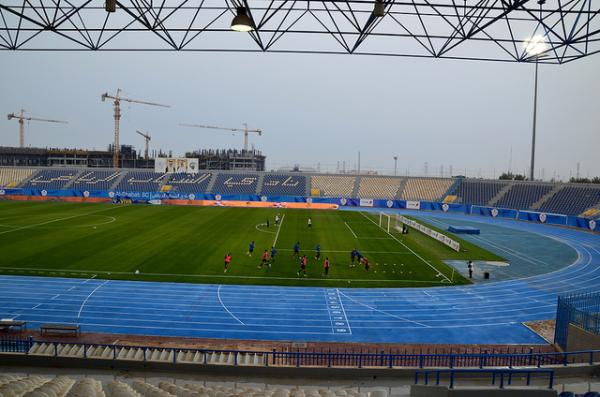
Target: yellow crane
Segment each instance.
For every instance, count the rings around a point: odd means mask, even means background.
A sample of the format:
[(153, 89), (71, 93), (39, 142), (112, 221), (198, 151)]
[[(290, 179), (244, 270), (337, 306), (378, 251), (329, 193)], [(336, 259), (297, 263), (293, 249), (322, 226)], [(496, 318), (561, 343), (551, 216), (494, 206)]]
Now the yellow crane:
[(101, 99), (103, 102), (107, 99), (112, 99), (114, 108), (114, 132), (113, 155), (113, 167), (118, 169), (119, 165), (120, 148), (119, 139), (119, 128), (121, 115), (120, 106), (121, 101), (140, 104), (155, 106), (170, 108), (170, 106), (151, 102), (121, 97), (121, 89), (117, 89), (116, 95), (110, 95), (107, 93), (101, 94)]
[(145, 160), (148, 160), (149, 144), (150, 139), (151, 141), (151, 137), (148, 133), (144, 133), (138, 130), (135, 132), (145, 138), (145, 149), (144, 156)]
[(257, 133), (260, 137), (262, 134), (262, 129), (249, 129), (247, 123), (244, 123), (244, 128), (229, 128), (225, 127), (213, 126), (194, 124), (190, 124), (180, 123), (179, 126), (199, 128), (213, 129), (229, 131), (234, 132), (244, 132), (244, 150), (247, 151), (248, 149), (248, 136), (250, 132)]
[(20, 113), (16, 114), (15, 113), (11, 113), (7, 115), (8, 120), (17, 119), (19, 124), (19, 141), (21, 149), (25, 146), (25, 134), (24, 121), (38, 121), (56, 123), (68, 124), (68, 122), (59, 120), (46, 119), (33, 117), (26, 117), (24, 114), (25, 110), (21, 109)]

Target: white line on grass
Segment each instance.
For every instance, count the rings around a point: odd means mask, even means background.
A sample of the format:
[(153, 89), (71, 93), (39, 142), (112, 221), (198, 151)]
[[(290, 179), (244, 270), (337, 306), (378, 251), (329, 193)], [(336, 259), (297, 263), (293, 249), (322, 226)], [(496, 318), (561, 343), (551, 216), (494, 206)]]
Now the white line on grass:
[(279, 227), (276, 234), (274, 241), (272, 246), (275, 247), (278, 239), (279, 234), (282, 228), (283, 223), (285, 216), (285, 214), (284, 214), (281, 219), (281, 222), (279, 223)]
[[(406, 248), (424, 263), (433, 269), (444, 278), (448, 282), (452, 283), (452, 281), (435, 267), (419, 255), (406, 245), (400, 240), (398, 239), (389, 232), (381, 228), (381, 229), (396, 241)], [(368, 219), (374, 224), (379, 227), (375, 221), (374, 221), (362, 212), (360, 212), (364, 217)]]
[(344, 223), (350, 231), (354, 237), (354, 238), (358, 238), (357, 236), (352, 229), (348, 224), (349, 223), (345, 222)]
[(67, 217), (61, 218), (56, 219), (40, 223), (16, 228), (11, 230), (1, 231), (0, 234), (4, 234), (13, 232), (32, 228), (56, 222), (72, 219), (78, 217), (91, 215), (100, 212), (111, 210), (111, 209), (120, 208), (116, 206), (114, 207), (108, 208), (83, 214), (79, 214)]
[(105, 280), (105, 281), (94, 289), (85, 299), (81, 305), (81, 306), (78, 313), (77, 318), (80, 318), (81, 313), (85, 305), (91, 296), (99, 289), (110, 281), (111, 280)]
[(219, 285), (217, 291), (217, 296), (220, 303), (222, 307), (230, 316), (236, 320), (242, 325), (247, 325), (243, 322), (230, 311), (224, 304), (221, 298), (220, 293), (220, 292), (222, 285)]
[(263, 229), (259, 228), (259, 226), (266, 226), (266, 224), (264, 223), (260, 223), (255, 226), (255, 229), (261, 232), (273, 234), (275, 234), (275, 232), (265, 230), (261, 230)]

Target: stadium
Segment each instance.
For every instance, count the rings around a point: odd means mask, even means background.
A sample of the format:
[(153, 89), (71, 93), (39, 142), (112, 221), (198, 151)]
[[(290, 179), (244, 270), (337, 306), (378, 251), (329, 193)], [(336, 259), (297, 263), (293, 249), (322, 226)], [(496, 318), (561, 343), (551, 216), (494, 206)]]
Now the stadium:
[[(23, 111), (10, 113), (1, 126), (0, 155), (0, 396), (400, 397), (405, 396), (600, 396), (600, 179), (594, 177), (598, 139), (594, 131), (595, 111), (584, 122), (559, 112), (538, 114), (538, 68), (589, 62), (594, 70), (598, 5), (592, 1), (488, 3), (365, 1), (328, 1), (304, 7), (296, 2), (145, 2), (19, 3), (0, 0), (0, 54), (12, 76), (24, 76), (35, 63), (60, 63), (124, 67), (125, 81), (138, 88), (160, 86), (174, 107), (118, 89), (93, 98), (105, 113), (97, 121), (81, 96), (68, 122)], [(330, 94), (325, 86), (334, 74), (319, 80), (301, 63), (310, 79), (296, 78), (310, 95), (292, 93), (275, 77), (238, 77), (249, 84), (209, 97), (204, 106), (219, 117), (234, 118), (221, 105), (257, 82), (276, 87), (254, 101), (238, 99), (273, 125), (304, 129), (299, 120), (320, 118), (323, 129), (304, 135), (282, 133), (271, 139), (269, 129), (183, 123), (200, 117), (185, 89), (195, 90), (187, 71), (154, 83), (133, 66), (138, 61), (166, 62), (159, 54), (171, 51), (239, 59), (263, 52), (261, 68), (277, 57), (309, 57), (319, 66), (320, 57), (347, 55), (350, 63), (360, 55), (385, 60), (432, 58), (429, 62), (472, 62), (471, 70), (493, 70), (495, 63), (535, 67), (532, 137), (518, 135), (514, 162), (494, 146), (499, 134), (478, 141), (472, 131), (456, 132), (451, 121), (441, 120), (442, 139), (424, 129), (400, 138), (386, 131), (361, 134), (365, 113), (335, 107), (318, 110), (319, 95), (343, 100), (347, 92)], [(70, 70), (47, 81), (50, 88), (73, 78), (80, 82), (59, 95), (16, 91), (19, 78), (2, 78), (11, 95), (3, 95), (0, 104), (16, 106), (15, 100), (41, 101), (54, 111), (78, 89), (94, 82), (91, 76)], [(536, 164), (536, 122), (548, 130), (556, 118), (570, 120), (574, 126), (566, 140), (577, 142), (553, 155), (542, 133), (541, 166)], [(444, 119), (444, 107), (408, 107), (428, 127), (436, 108)], [(200, 79), (207, 91), (237, 66), (216, 63), (225, 73)], [(577, 162), (577, 171), (567, 179), (561, 156)], [(244, 137), (242, 149), (214, 130)], [(328, 123), (346, 118), (348, 132), (336, 132)], [(484, 99), (499, 95), (502, 104), (527, 100), (491, 92)], [(496, 158), (510, 167), (481, 173)], [(506, 123), (531, 119), (529, 113), (515, 111)], [(401, 148), (392, 168), (378, 164)], [(358, 141), (357, 158), (343, 154)], [(97, 52), (92, 60), (69, 54)], [(199, 147), (194, 140), (200, 132), (208, 135)], [(585, 178), (579, 162), (591, 162)], [(341, 76), (345, 85), (360, 77)], [(391, 82), (380, 95), (396, 91)], [(380, 123), (393, 123), (397, 116), (392, 114)], [(465, 113), (459, 113), (460, 125), (467, 125)], [(431, 83), (432, 93), (444, 91)], [(168, 89), (178, 83), (176, 95)], [(279, 139), (275, 147), (265, 141)]]

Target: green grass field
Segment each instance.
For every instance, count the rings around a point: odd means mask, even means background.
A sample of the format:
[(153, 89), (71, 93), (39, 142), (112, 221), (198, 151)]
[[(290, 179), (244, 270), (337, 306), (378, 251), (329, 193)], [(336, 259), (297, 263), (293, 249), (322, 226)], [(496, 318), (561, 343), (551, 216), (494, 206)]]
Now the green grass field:
[[(471, 244), (467, 246), (467, 251), (458, 253), (413, 230), (406, 236), (394, 231), (388, 233), (378, 226), (378, 215), (364, 212), (241, 208), (91, 204), (16, 202), (0, 201), (0, 273), (71, 277), (91, 277), (140, 280), (214, 283), (370, 287), (407, 287), (464, 284), (469, 282), (443, 263), (443, 259), (478, 259), (499, 260), (497, 256)], [(297, 277), (299, 261), (291, 256), (295, 241), (300, 241), (301, 252), (308, 255), (307, 277)], [(371, 268), (368, 273), (363, 266), (350, 267), (350, 252), (355, 247), (370, 260)], [(259, 269), (262, 251), (274, 245), (278, 251), (272, 267)], [(328, 277), (322, 275), (322, 260), (328, 256), (332, 265)], [(233, 258), (228, 273), (223, 273), (223, 258), (229, 251)], [(322, 254), (321, 262), (314, 261), (316, 243), (321, 244)], [(252, 239), (257, 245), (251, 258), (246, 253)], [(280, 228), (273, 225), (277, 212), (283, 217)], [(307, 218), (312, 217), (313, 227), (307, 228)], [(271, 227), (265, 226), (268, 218)]]

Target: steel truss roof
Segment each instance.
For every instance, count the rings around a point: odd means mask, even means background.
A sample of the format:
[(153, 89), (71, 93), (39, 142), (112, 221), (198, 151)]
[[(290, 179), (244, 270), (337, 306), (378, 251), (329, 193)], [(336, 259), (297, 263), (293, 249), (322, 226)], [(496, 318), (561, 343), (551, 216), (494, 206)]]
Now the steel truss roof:
[[(528, 62), (536, 61), (536, 56), (526, 53), (523, 43), (529, 36), (542, 35), (548, 44), (546, 50), (537, 56), (540, 63), (566, 63), (600, 51), (600, 0), (550, 0), (540, 5), (534, 0), (384, 0), (385, 15), (379, 18), (372, 15), (374, 0), (127, 0), (117, 1), (117, 12), (106, 13), (103, 0), (78, 1), (74, 0), (0, 0), (0, 50), (73, 51), (80, 50), (103, 51), (219, 51), (352, 54)], [(246, 6), (255, 25), (255, 31), (248, 33), (232, 32), (229, 26), (238, 6)]]

